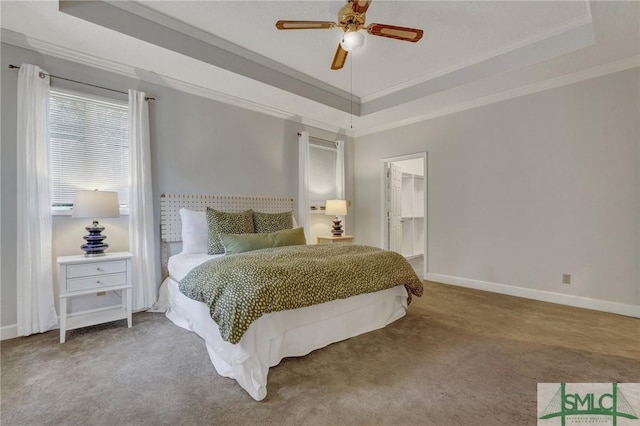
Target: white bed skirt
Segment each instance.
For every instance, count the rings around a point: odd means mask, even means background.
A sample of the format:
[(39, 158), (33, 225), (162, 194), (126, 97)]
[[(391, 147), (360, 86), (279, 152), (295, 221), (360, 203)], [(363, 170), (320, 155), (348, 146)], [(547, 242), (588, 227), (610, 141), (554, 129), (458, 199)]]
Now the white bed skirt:
[(208, 306), (185, 296), (179, 291), (177, 282), (167, 277), (160, 289), (160, 296), (154, 311), (165, 311), (167, 317), (176, 325), (194, 332), (204, 339), (212, 363), (220, 375), (234, 379), (257, 401), (264, 399), (267, 394), (267, 377), (269, 368), (276, 365), (285, 357), (300, 356), (339, 341), (381, 328), (405, 315), (407, 304), (407, 292), (403, 285), (374, 293), (365, 294), (299, 309), (265, 314), (251, 325), (237, 345), (222, 340), (217, 324), (211, 319)]

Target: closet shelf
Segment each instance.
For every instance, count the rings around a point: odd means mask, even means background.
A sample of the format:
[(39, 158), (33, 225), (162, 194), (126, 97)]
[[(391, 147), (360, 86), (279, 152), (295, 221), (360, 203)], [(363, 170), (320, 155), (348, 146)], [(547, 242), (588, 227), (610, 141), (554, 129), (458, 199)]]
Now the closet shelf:
[(425, 217), (424, 213), (425, 189), (425, 181), (423, 176), (403, 172), (401, 193), (402, 201), (402, 229), (403, 237), (402, 254), (408, 258), (418, 257), (424, 253), (423, 243), (425, 232)]

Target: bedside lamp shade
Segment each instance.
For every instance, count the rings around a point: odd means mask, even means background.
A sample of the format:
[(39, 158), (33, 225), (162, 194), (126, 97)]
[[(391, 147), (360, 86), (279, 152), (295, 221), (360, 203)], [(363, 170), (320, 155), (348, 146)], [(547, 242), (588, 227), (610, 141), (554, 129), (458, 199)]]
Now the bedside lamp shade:
[(104, 255), (104, 250), (109, 246), (102, 241), (107, 237), (100, 233), (106, 228), (98, 224), (98, 218), (114, 218), (120, 216), (117, 192), (95, 190), (91, 191), (84, 190), (82, 191), (77, 191), (74, 196), (74, 204), (72, 214), (72, 218), (93, 218), (93, 223), (84, 228), (90, 233), (82, 238), (87, 242), (80, 247), (85, 251), (85, 256), (97, 256)]
[(335, 236), (342, 236), (343, 232), (341, 221), (339, 216), (347, 215), (347, 200), (326, 200), (325, 215), (335, 215), (333, 222), (332, 234)]
[(120, 216), (119, 211), (118, 196), (117, 192), (92, 190), (94, 191), (84, 190), (75, 192), (72, 214), (72, 218), (111, 218)]
[(326, 202), (325, 215), (331, 215), (340, 216), (347, 215), (347, 204), (346, 200), (327, 200)]

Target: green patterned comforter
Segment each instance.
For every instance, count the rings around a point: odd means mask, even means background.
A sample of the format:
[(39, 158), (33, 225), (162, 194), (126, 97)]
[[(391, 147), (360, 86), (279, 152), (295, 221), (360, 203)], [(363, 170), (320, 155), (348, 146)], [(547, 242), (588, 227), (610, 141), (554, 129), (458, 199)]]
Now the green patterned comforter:
[(347, 298), (358, 294), (374, 292), (405, 284), (410, 299), (412, 294), (420, 297), (423, 292), (422, 283), (406, 260), (400, 254), (371, 247), (349, 244), (334, 244), (278, 247), (231, 255), (210, 260), (193, 269), (179, 284), (180, 291), (188, 297), (205, 303), (209, 306), (212, 319), (218, 324), (222, 338), (231, 343), (238, 343), (253, 321), (267, 313), (305, 307), (341, 298)]

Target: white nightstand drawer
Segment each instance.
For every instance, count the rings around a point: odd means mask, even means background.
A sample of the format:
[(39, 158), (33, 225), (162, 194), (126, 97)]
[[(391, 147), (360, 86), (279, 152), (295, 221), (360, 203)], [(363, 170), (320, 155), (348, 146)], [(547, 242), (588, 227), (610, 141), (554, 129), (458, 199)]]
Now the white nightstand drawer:
[(127, 284), (127, 276), (125, 272), (120, 273), (90, 277), (75, 278), (67, 280), (67, 291), (76, 291), (90, 289), (99, 289), (102, 287), (106, 287), (124, 284)]
[(106, 261), (94, 263), (81, 264), (67, 265), (67, 278), (87, 277), (97, 275), (109, 274), (126, 271), (126, 260), (120, 260), (118, 261)]

